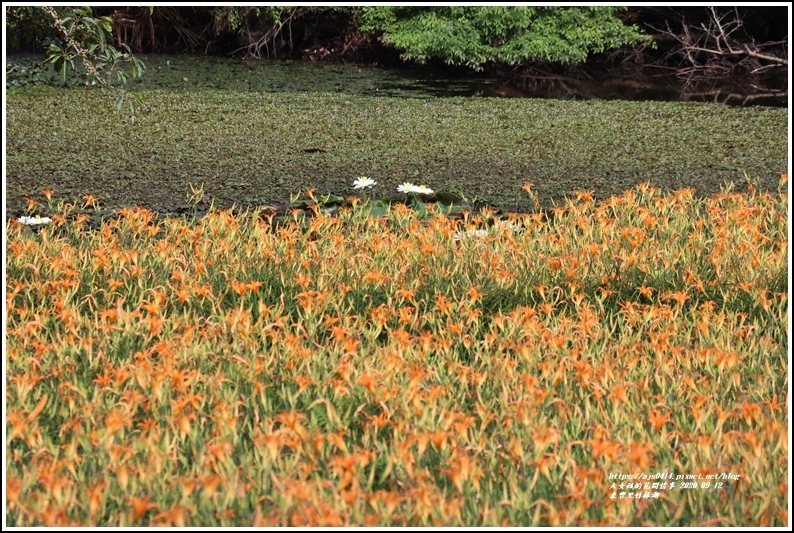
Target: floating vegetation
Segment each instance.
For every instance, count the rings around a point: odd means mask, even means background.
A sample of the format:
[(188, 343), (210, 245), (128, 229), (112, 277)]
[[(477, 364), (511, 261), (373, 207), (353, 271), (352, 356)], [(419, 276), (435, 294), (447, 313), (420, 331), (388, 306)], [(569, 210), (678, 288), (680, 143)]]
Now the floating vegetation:
[(57, 190), (60, 199), (67, 200), (88, 193), (101, 197), (109, 208), (141, 206), (162, 214), (174, 214), (186, 207), (182, 196), (189, 183), (205, 182), (207, 195), (220, 208), (284, 207), (291, 192), (311, 188), (319, 194), (353, 195), (359, 192), (351, 183), (350, 176), (367, 176), (391, 192), (402, 182), (432, 183), (434, 189), (513, 210), (531, 208), (520, 188), (525, 181), (534, 182), (542, 207), (549, 208), (577, 190), (590, 190), (601, 201), (646, 181), (666, 192), (692, 187), (700, 197), (717, 193), (725, 183), (734, 183), (738, 192), (745, 189), (745, 174), (756, 177), (762, 190), (775, 191), (777, 176), (788, 168), (787, 115), (786, 109), (736, 108), (703, 104), (472, 98), (404, 99), (321, 93), (272, 93), (260, 86), (258, 93), (215, 89), (142, 91), (143, 104), (137, 105), (134, 123), (127, 110), (117, 114), (112, 99), (91, 88), (11, 94), (7, 100), (7, 208), (12, 216), (24, 214), (26, 201), (45, 187)]

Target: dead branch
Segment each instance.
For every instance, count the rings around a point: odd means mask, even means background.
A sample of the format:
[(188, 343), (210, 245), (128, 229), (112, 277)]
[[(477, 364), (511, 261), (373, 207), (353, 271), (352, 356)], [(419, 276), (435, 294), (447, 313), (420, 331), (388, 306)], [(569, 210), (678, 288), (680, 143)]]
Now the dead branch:
[(746, 44), (744, 52), (749, 56), (756, 58), (778, 64), (787, 66), (788, 62), (787, 59), (774, 56), (766, 54), (762, 54), (750, 49)]
[(695, 92), (686, 92), (682, 93), (682, 100), (685, 101), (691, 100), (702, 101), (709, 99), (715, 103), (721, 103), (725, 104), (731, 101), (740, 102), (743, 107), (757, 100), (768, 98), (782, 99), (788, 96), (788, 91), (774, 91), (762, 93), (750, 94), (742, 94), (716, 89), (715, 90)]
[[(775, 67), (787, 67), (787, 40), (758, 44), (741, 30), (744, 24), (738, 9), (721, 14), (713, 7), (709, 7), (709, 21), (696, 26), (688, 24), (682, 17), (680, 33), (673, 31), (668, 23), (664, 29), (650, 26), (664, 38), (673, 40), (678, 43), (665, 60), (680, 58), (679, 77), (711, 77), (741, 72), (757, 74)], [(781, 47), (777, 53), (771, 53), (766, 50), (775, 47)]]
[(288, 45), (293, 49), (292, 38), (292, 23), (299, 15), (300, 7), (294, 7), (286, 19), (282, 21), (270, 28), (261, 36), (255, 38), (256, 32), (249, 31), (246, 26), (246, 35), (249, 41), (247, 44), (233, 51), (228, 55), (232, 55), (242, 50), (248, 50), (244, 59), (262, 59), (262, 50), (265, 49), (265, 57), (271, 57), (271, 46), (273, 47), (272, 52), (273, 59), (277, 56), (276, 46), (284, 28), (287, 28), (289, 35)]

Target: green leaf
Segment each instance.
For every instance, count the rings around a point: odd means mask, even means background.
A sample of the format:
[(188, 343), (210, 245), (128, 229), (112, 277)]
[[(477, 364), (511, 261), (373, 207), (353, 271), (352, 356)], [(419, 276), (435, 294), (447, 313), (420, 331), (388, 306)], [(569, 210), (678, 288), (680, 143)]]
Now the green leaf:
[(367, 210), (367, 217), (379, 217), (388, 216), (389, 206), (377, 205), (373, 204), (368, 207), (362, 208)]
[(458, 196), (452, 193), (443, 191), (440, 191), (435, 194), (435, 199), (440, 203), (448, 205), (459, 204), (462, 202), (462, 199)]
[(296, 200), (289, 203), (287, 207), (291, 209), (306, 209), (315, 204), (316, 202), (312, 200), (308, 199), (301, 200)]

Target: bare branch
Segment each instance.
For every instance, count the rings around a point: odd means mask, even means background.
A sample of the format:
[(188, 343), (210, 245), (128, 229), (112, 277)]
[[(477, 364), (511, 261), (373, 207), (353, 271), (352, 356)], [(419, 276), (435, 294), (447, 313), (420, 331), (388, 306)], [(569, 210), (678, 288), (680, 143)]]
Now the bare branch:
[[(787, 40), (757, 44), (740, 30), (745, 26), (737, 7), (721, 15), (715, 7), (709, 7), (709, 21), (696, 26), (689, 24), (682, 17), (680, 33), (673, 31), (667, 23), (665, 29), (650, 27), (665, 38), (676, 41), (678, 45), (666, 58), (680, 57), (684, 63), (678, 73), (679, 77), (712, 77), (718, 73), (722, 76), (727, 72), (755, 74), (777, 67), (787, 67)], [(772, 47), (781, 47), (776, 53), (771, 52)]]
[(248, 43), (230, 53), (232, 55), (242, 50), (247, 50), (246, 59), (261, 59), (263, 48), (265, 52), (264, 57), (271, 57), (271, 45), (272, 47), (272, 57), (276, 58), (278, 43), (286, 26), (289, 33), (289, 44), (291, 49), (293, 47), (292, 40), (292, 21), (300, 17), (300, 8), (295, 6), (285, 20), (274, 25), (263, 34), (249, 30), (247, 24), (245, 26)]
[(748, 56), (779, 64), (783, 65), (787, 65), (789, 63), (786, 59), (766, 54), (762, 54), (749, 49), (749, 47), (745, 45), (745, 52)]

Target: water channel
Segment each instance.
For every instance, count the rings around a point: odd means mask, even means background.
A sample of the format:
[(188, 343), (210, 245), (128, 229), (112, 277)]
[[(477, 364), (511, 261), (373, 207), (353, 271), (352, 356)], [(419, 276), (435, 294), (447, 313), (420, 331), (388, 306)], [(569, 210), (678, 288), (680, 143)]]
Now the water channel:
[(480, 74), (451, 69), (435, 70), (420, 67), (382, 68), (348, 64), (328, 64), (320, 62), (278, 61), (245, 61), (214, 57), (188, 56), (144, 56), (145, 61), (150, 65), (150, 74), (144, 85), (192, 88), (205, 87), (276, 92), (338, 92), (368, 96), (427, 98), (440, 97), (519, 97), (573, 100), (684, 101), (711, 102), (742, 106), (753, 105), (783, 107), (787, 105), (787, 90), (765, 90), (753, 92), (728, 80), (693, 83), (681, 80), (668, 73), (657, 73), (652, 75), (615, 77), (600, 73), (565, 76), (549, 74), (508, 81), (492, 79)]
[[(788, 95), (785, 79), (779, 80), (776, 89), (754, 90), (735, 81), (722, 80), (694, 83), (679, 79), (674, 74), (662, 72), (651, 74), (614, 76), (595, 67), (571, 76), (544, 74), (507, 81), (490, 78), (482, 74), (452, 69), (433, 69), (420, 67), (382, 68), (361, 65), (295, 61), (249, 61), (210, 56), (184, 55), (141, 55), (148, 68), (143, 79), (133, 83), (133, 88), (148, 89), (192, 90), (206, 88), (238, 91), (347, 93), (352, 95), (419, 98), (452, 97), (508, 97), (574, 100), (678, 101), (711, 102), (737, 106), (787, 107)], [(6, 86), (12, 88), (21, 69), (34, 67), (44, 59), (39, 56), (11, 56), (6, 65), (18, 63)], [(54, 75), (40, 68), (42, 78)]]

